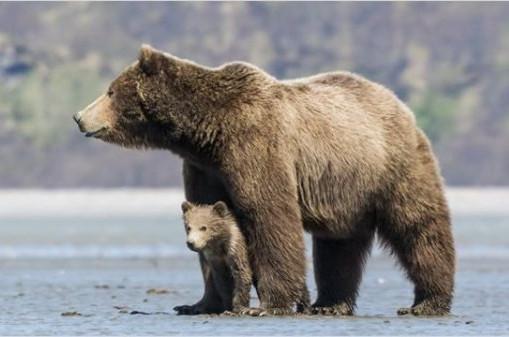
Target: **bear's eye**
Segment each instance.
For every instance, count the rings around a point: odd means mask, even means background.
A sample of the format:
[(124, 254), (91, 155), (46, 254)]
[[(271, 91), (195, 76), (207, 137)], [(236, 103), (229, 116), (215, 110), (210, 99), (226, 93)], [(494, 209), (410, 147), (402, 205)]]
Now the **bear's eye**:
[(205, 226), (201, 226), (203, 227), (200, 227), (200, 231), (206, 231), (207, 228)]
[(109, 89), (107, 93), (108, 98), (109, 97), (112, 97), (114, 93), (112, 89)]
[(186, 233), (187, 232), (189, 232), (190, 228), (189, 226), (185, 226)]

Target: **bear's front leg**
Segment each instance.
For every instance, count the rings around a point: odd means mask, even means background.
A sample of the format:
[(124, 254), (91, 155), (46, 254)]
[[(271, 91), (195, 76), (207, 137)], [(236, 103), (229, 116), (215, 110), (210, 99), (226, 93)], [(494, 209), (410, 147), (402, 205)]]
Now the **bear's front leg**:
[[(293, 312), (293, 306), (301, 300), (302, 291), (305, 287), (305, 268), (306, 264), (303, 231), (297, 194), (296, 180), (289, 171), (285, 165), (277, 165), (277, 161), (271, 158), (270, 165), (264, 166), (263, 161), (255, 163), (251, 166), (244, 161), (245, 166), (239, 167), (228, 176), (231, 200), (235, 207), (238, 218), (248, 243), (248, 253), (261, 304), (261, 311), (249, 309), (248, 314), (286, 315)], [(253, 172), (244, 170), (247, 167), (256, 168)]]

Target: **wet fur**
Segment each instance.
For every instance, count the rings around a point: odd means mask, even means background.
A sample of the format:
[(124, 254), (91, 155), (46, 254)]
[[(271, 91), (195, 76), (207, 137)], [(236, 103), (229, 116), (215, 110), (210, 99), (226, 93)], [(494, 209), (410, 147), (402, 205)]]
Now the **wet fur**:
[[(243, 63), (231, 63), (218, 68), (209, 68), (145, 47), (141, 52), (139, 60), (120, 75), (111, 85), (113, 105), (119, 116), (115, 127), (100, 138), (124, 146), (168, 149), (184, 158), (184, 179), (186, 198), (195, 203), (210, 204), (223, 199), (234, 212), (248, 243), (249, 258), (263, 308), (289, 308), (298, 300), (305, 283), (305, 264), (303, 228), (312, 233), (316, 282), (318, 287), (318, 299), (314, 305), (317, 313), (351, 314), (354, 310), (364, 262), (368, 255), (375, 231), (398, 258), (415, 287), (415, 300), (411, 309), (400, 311), (418, 314), (444, 314), (449, 312), (453, 293), (455, 261), (449, 214), (438, 167), (427, 138), (416, 125), (413, 113), (386, 88), (356, 75), (344, 72), (328, 73), (292, 81), (279, 81), (254, 66)], [(206, 287), (204, 296), (195, 306), (205, 313), (218, 307), (218, 294), (214, 288), (209, 266), (201, 263)]]

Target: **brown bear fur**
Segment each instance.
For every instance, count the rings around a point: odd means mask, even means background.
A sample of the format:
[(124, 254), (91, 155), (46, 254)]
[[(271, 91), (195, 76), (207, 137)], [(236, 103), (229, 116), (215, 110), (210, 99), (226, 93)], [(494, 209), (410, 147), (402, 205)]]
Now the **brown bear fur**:
[[(217, 308), (217, 313), (228, 311), (235, 313), (260, 316), (266, 314), (264, 310), (249, 309), (249, 293), (252, 282), (252, 273), (249, 263), (246, 241), (238, 226), (237, 221), (224, 202), (219, 201), (212, 205), (195, 205), (185, 200), (182, 205), (183, 217), (186, 232), (187, 244), (190, 249), (199, 253), (202, 259), (203, 263), (207, 265), (215, 290), (221, 297), (222, 306)], [(300, 301), (296, 303), (298, 312), (305, 312), (309, 304), (309, 294), (306, 286), (302, 293)], [(184, 305), (173, 308), (177, 313), (190, 315), (202, 313), (193, 306)]]
[[(252, 282), (252, 273), (249, 265), (246, 242), (233, 215), (224, 203), (220, 201), (213, 205), (194, 205), (186, 201), (182, 205), (183, 217), (186, 233), (188, 247), (192, 250), (200, 253), (204, 262), (208, 265), (216, 292), (221, 296), (222, 306), (217, 312), (231, 311), (238, 313), (249, 307), (249, 294)], [(179, 314), (195, 314), (193, 306), (178, 306), (173, 309)]]
[[(186, 201), (182, 205), (183, 216), (185, 227), (188, 247), (192, 250), (198, 252), (210, 271), (215, 290), (221, 296), (222, 306), (217, 308), (217, 313), (228, 311), (235, 313), (255, 315), (265, 315), (264, 311), (249, 308), (249, 293), (252, 282), (252, 273), (249, 263), (246, 241), (238, 226), (237, 221), (224, 202), (219, 201), (212, 205), (195, 205)], [(307, 288), (304, 288), (301, 299), (297, 304), (297, 312), (304, 312), (309, 305), (309, 296)], [(178, 314), (199, 314), (195, 307), (187, 305), (174, 307)]]
[[(290, 81), (279, 81), (254, 66), (243, 63), (230, 63), (218, 68), (207, 68), (144, 46), (139, 59), (112, 82), (108, 93), (74, 117), (83, 132), (100, 139), (125, 146), (168, 149), (184, 158), (184, 179), (186, 198), (193, 203), (210, 204), (222, 199), (233, 210), (248, 241), (250, 261), (263, 308), (284, 310), (297, 301), (305, 284), (305, 262), (303, 228), (313, 235), (314, 268), (319, 297), (314, 304), (315, 312), (329, 314), (351, 314), (354, 308), (364, 263), (376, 232), (398, 258), (415, 287), (415, 299), (412, 307), (399, 312), (418, 314), (444, 314), (450, 311), (454, 283), (455, 255), (448, 208), (437, 163), (426, 137), (416, 125), (413, 113), (388, 89), (354, 74), (343, 72), (328, 73)], [(218, 302), (218, 295), (208, 278), (208, 267), (202, 264), (206, 285), (205, 295), (194, 307), (201, 312), (209, 312)]]

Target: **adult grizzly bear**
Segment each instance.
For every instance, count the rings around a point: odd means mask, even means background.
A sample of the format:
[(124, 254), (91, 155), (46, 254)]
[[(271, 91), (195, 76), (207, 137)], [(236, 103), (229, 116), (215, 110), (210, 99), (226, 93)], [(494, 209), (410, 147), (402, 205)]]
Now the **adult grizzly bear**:
[[(401, 309), (400, 313), (439, 315), (449, 313), (453, 292), (455, 261), (449, 214), (436, 161), (426, 137), (416, 125), (413, 113), (390, 91), (357, 75), (341, 72), (323, 74), (291, 81), (279, 81), (254, 66), (244, 63), (230, 63), (217, 68), (207, 68), (143, 45), (139, 58), (113, 81), (107, 92), (85, 109), (74, 116), (82, 132), (105, 141), (128, 147), (168, 149), (182, 157), (186, 198), (193, 203), (212, 204), (222, 199), (234, 210), (249, 244), (249, 255), (262, 306), (270, 312), (283, 312), (297, 302), (305, 283), (305, 262), (303, 228), (313, 234), (314, 267), (319, 296), (314, 304), (315, 312), (327, 314), (353, 314), (364, 262), (376, 233), (398, 258), (415, 287), (415, 299), (412, 308)], [(216, 312), (219, 297), (211, 283), (209, 270), (204, 265), (205, 295), (194, 307), (196, 312)]]

